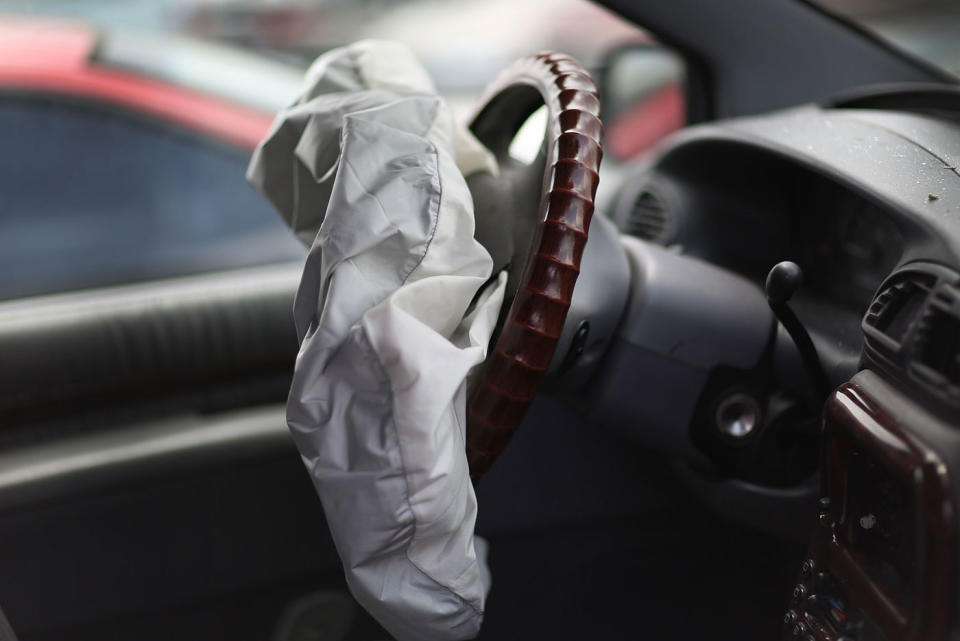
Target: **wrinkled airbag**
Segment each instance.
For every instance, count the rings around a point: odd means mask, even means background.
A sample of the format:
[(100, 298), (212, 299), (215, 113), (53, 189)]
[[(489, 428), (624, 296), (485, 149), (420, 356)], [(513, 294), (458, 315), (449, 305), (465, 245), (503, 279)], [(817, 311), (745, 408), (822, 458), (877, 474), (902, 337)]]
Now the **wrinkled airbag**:
[(503, 301), (505, 273), (491, 280), (492, 262), (488, 252), (474, 240), (473, 204), (463, 175), (482, 169), (497, 171), (491, 156), (454, 118), (411, 53), (399, 44), (363, 42), (322, 55), (308, 71), (301, 97), (279, 116), (252, 158), (247, 177), (277, 208), (296, 235), (310, 247), (293, 310), (300, 346), (287, 408), (288, 426), (319, 493), (352, 593), (381, 624), (400, 640), (467, 639), (478, 634), (490, 581), (480, 540), (473, 535), (477, 506), (464, 452), (467, 375), (483, 360)]

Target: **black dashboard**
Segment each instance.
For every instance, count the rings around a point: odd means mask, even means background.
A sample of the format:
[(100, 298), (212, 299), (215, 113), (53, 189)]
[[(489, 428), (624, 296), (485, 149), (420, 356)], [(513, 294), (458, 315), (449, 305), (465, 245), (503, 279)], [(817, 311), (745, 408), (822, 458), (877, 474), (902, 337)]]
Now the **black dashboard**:
[(807, 107), (762, 117), (736, 120), (720, 125), (689, 129), (649, 160), (633, 168), (613, 205), (613, 216), (621, 231), (731, 270), (761, 285), (772, 265), (784, 260), (795, 261), (804, 271), (804, 282), (794, 301), (794, 308), (813, 336), (833, 382), (839, 385), (857, 370), (864, 339), (859, 324), (883, 281), (899, 266), (918, 260), (957, 266), (960, 212), (954, 204), (960, 179), (953, 167), (960, 166), (960, 127), (945, 121), (912, 114)]
[(950, 634), (955, 622), (932, 613), (954, 610), (958, 572), (956, 498), (960, 489), (960, 455), (956, 431), (960, 417), (960, 122), (943, 114), (808, 106), (777, 113), (686, 129), (628, 172), (612, 207), (612, 217), (622, 232), (730, 271), (761, 288), (770, 269), (782, 260), (794, 261), (803, 270), (803, 284), (789, 303), (811, 338), (831, 391), (826, 400), (820, 432), (820, 508), (810, 545), (785, 621), (785, 637), (819, 640), (938, 639)]

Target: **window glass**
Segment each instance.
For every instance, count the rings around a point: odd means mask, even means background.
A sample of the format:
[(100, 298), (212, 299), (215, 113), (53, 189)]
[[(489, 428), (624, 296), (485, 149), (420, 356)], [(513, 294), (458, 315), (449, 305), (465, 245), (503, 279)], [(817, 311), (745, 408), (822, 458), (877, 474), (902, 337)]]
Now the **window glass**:
[(853, 22), (902, 49), (920, 57), (960, 78), (960, 3), (955, 0), (814, 0), (822, 7)]
[[(364, 38), (396, 39), (412, 48), (462, 121), (471, 117), (486, 86), (517, 58), (548, 49), (571, 54), (585, 65), (600, 85), (606, 131), (604, 173), (641, 154), (684, 123), (683, 65), (635, 26), (587, 0), (396, 0), (320, 0), (11, 0), (4, 5), (26, 22), (10, 22), (8, 31), (46, 24), (52, 32), (21, 51), (16, 63), (27, 69), (66, 57), (54, 36), (60, 28), (90, 34), (91, 46), (83, 61), (70, 62), (70, 73), (104, 74), (135, 86), (144, 76), (266, 113), (273, 113), (295, 96), (305, 66), (324, 51)], [(0, 108), (0, 267), (0, 299), (145, 280), (303, 257), (303, 251), (270, 206), (244, 180), (250, 150), (232, 149), (111, 107), (21, 96), (1, 81)], [(545, 124), (541, 114), (517, 138), (513, 151), (520, 160), (536, 154)]]
[(270, 206), (244, 181), (248, 152), (222, 146), (119, 112), (51, 99), (5, 97), (0, 102), (0, 271), (0, 299), (137, 281), (301, 258), (305, 253)]

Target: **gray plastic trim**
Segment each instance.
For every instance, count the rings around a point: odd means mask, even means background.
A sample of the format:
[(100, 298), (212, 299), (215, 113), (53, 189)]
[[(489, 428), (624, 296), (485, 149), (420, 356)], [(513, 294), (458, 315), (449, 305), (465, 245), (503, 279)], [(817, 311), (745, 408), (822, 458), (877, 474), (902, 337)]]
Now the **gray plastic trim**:
[(592, 221), (589, 240), (583, 253), (578, 280), (560, 339), (551, 362), (550, 373), (557, 374), (569, 352), (573, 338), (582, 322), (589, 322), (589, 332), (583, 352), (567, 371), (560, 373), (563, 386), (569, 388), (578, 388), (590, 379), (607, 350), (626, 307), (630, 286), (630, 270), (619, 232), (614, 224), (603, 215), (596, 213)]
[(273, 405), (214, 416), (183, 416), (122, 429), (75, 436), (0, 452), (0, 511), (35, 503), (61, 500), (153, 477), (173, 470), (202, 469), (216, 463), (232, 462), (272, 455), (294, 455), (296, 451), (286, 426), (283, 405)]
[(93, 404), (108, 407), (135, 399), (139, 395), (203, 389), (244, 376), (254, 377), (288, 373), (295, 357), (297, 342), (290, 315), (301, 265), (290, 263), (57, 295), (0, 302), (0, 423), (7, 426), (29, 420), (36, 414), (72, 416)]
[(674, 460), (670, 465), (680, 481), (717, 513), (758, 529), (799, 542), (808, 541), (816, 517), (817, 503), (821, 493), (819, 472), (793, 487), (770, 487), (735, 479), (718, 478), (700, 473), (684, 463)]
[(710, 374), (719, 365), (747, 371), (758, 365), (773, 334), (775, 319), (759, 286), (733, 273), (710, 264), (625, 235), (621, 239), (629, 263), (632, 280), (626, 311), (602, 367), (590, 388), (590, 418), (611, 427), (651, 449), (681, 456), (686, 460), (709, 465), (702, 453), (693, 444), (689, 430), (697, 404)]
[(738, 275), (700, 260), (624, 235), (622, 242), (630, 259), (633, 275), (632, 292), (625, 321), (617, 332), (628, 343), (697, 368), (711, 368), (720, 364), (748, 370), (756, 365), (770, 336), (773, 320), (773, 315), (759, 286)]
[(722, 2), (704, 2), (700, 0), (673, 0), (669, 2), (645, 2), (637, 0), (605, 0), (604, 5), (650, 30), (661, 41), (681, 51), (694, 71), (705, 70), (705, 82), (710, 83), (715, 117), (728, 117), (761, 112), (824, 98), (855, 86), (879, 83), (947, 81), (948, 75), (833, 17), (809, 3), (796, 0), (726, 0)]

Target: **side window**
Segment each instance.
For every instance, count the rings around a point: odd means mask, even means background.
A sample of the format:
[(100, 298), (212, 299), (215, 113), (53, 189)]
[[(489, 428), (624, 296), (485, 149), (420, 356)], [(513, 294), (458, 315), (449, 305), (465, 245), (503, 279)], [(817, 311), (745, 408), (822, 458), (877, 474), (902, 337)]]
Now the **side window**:
[(244, 180), (249, 152), (223, 146), (137, 116), (97, 106), (52, 98), (6, 96), (0, 104), (0, 300), (296, 259), (305, 253), (271, 207)]
[(685, 67), (681, 58), (669, 50), (654, 43), (650, 42), (630, 44), (614, 48), (607, 54), (600, 79), (604, 114), (606, 151), (610, 152), (618, 161), (627, 161), (654, 147), (664, 137), (682, 127), (686, 122)]

